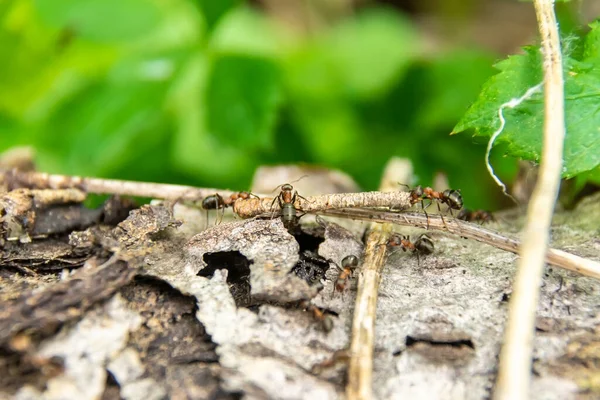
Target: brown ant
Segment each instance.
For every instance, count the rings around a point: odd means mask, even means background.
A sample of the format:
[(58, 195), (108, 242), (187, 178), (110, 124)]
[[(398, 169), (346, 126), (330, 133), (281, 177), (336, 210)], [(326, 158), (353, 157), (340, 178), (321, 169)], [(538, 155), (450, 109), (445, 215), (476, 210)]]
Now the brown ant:
[(488, 222), (495, 221), (494, 217), (489, 211), (481, 210), (474, 210), (474, 211), (467, 209), (463, 209), (458, 213), (457, 219), (464, 220), (470, 222), (475, 222), (484, 223)]
[(222, 196), (217, 193), (213, 195), (208, 196), (203, 199), (201, 204), (202, 208), (206, 210), (206, 222), (208, 227), (208, 214), (209, 210), (223, 210), (220, 217), (220, 220), (222, 220), (224, 213), (224, 209), (226, 205), (225, 201)]
[[(436, 191), (429, 187), (423, 188), (423, 198), (426, 198), (432, 201), (435, 199), (442, 203), (445, 203), (449, 208), (451, 213), (452, 209), (456, 210), (460, 210), (463, 205), (463, 201), (462, 196), (459, 190), (448, 189), (441, 192)], [(439, 202), (438, 204), (438, 210), (439, 208)]]
[[(427, 228), (429, 228), (429, 218), (427, 213), (425, 210), (435, 200), (443, 222), (443, 217), (441, 213), (440, 203), (448, 205), (451, 216), (452, 214), (452, 210), (460, 210), (463, 205), (463, 199), (460, 190), (447, 189), (442, 192), (436, 191), (430, 187), (423, 188), (421, 185), (409, 190), (409, 194), (411, 203), (413, 205), (420, 202), (423, 210), (427, 218)], [(426, 208), (424, 202), (426, 199), (431, 201)], [(408, 187), (408, 185), (402, 184), (400, 185)]]
[(342, 292), (342, 293), (346, 290), (349, 285), (350, 278), (356, 268), (357, 268), (359, 261), (357, 257), (353, 255), (349, 255), (344, 258), (341, 263), (343, 267), (341, 267), (334, 263), (340, 271), (334, 285), (334, 291)]
[(333, 318), (324, 311), (318, 307), (314, 305), (307, 300), (300, 301), (300, 307), (312, 313), (315, 320), (319, 322), (322, 330), (328, 333), (333, 329)]
[[(441, 211), (439, 207), (439, 202), (448, 205), (449, 209), (460, 210), (463, 205), (463, 201), (462, 196), (459, 190), (447, 189), (442, 192), (436, 191), (430, 187), (424, 188), (420, 185), (410, 190), (409, 193), (411, 200), (411, 204), (415, 204), (421, 201), (423, 209), (425, 209), (424, 202), (427, 199), (431, 201), (436, 200), (438, 201), (438, 209)], [(401, 185), (409, 187), (403, 184)]]
[(434, 244), (431, 238), (425, 234), (421, 234), (414, 243), (410, 241), (409, 236), (405, 235), (395, 235), (390, 238), (388, 245), (393, 246), (400, 246), (403, 251), (411, 251), (418, 256), (417, 257), (418, 264), (420, 264), (420, 255), (427, 255), (433, 253), (434, 249)]
[(305, 200), (307, 199), (300, 195), (294, 190), (292, 185), (288, 183), (281, 185), (281, 190), (278, 196), (274, 198), (271, 204), (271, 209), (277, 200), (281, 210), (281, 218), (283, 223), (285, 227), (289, 229), (295, 226), (298, 218), (297, 212), (300, 211), (295, 208), (294, 204), (298, 197)]

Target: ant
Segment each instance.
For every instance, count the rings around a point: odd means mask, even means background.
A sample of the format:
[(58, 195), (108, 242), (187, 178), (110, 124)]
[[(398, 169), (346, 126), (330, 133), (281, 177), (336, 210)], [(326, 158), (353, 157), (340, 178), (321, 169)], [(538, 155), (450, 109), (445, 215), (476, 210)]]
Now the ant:
[[(424, 200), (427, 199), (431, 201), (436, 200), (449, 206), (449, 209), (460, 210), (463, 206), (463, 199), (460, 190), (447, 189), (442, 192), (436, 191), (430, 187), (423, 188), (420, 185), (408, 192), (411, 198), (411, 204), (415, 204), (421, 201), (423, 209), (425, 209), (424, 204)], [(438, 202), (438, 209), (441, 210)], [(409, 187), (403, 184), (401, 185)]]
[(281, 210), (281, 218), (283, 223), (285, 227), (289, 229), (295, 225), (299, 217), (297, 215), (297, 210), (294, 205), (298, 197), (305, 200), (307, 199), (300, 195), (294, 190), (292, 185), (288, 183), (281, 185), (281, 190), (278, 196), (274, 198), (271, 204), (271, 209), (277, 200)]
[[(446, 204), (449, 208), (450, 213), (452, 216), (452, 210), (461, 210), (463, 206), (463, 199), (460, 190), (448, 189), (442, 192), (436, 191), (430, 187), (423, 187), (419, 185), (415, 188), (409, 190), (410, 199), (412, 206), (420, 201), (423, 211), (427, 217), (427, 225), (429, 225), (429, 220), (424, 203), (426, 199), (431, 200), (427, 207), (435, 200), (442, 219), (443, 220), (441, 213), (440, 203)], [(402, 184), (400, 185), (408, 187), (408, 185)]]
[(458, 213), (457, 219), (464, 220), (470, 222), (478, 222), (482, 224), (486, 222), (496, 221), (494, 217), (489, 211), (481, 210), (474, 210), (474, 211), (467, 209), (463, 209)]
[(433, 253), (434, 249), (434, 244), (431, 238), (425, 234), (421, 234), (414, 243), (410, 241), (410, 237), (406, 235), (402, 236), (395, 235), (390, 238), (388, 245), (393, 246), (400, 246), (403, 251), (411, 251), (417, 255), (418, 265), (420, 262), (420, 255), (427, 255)]
[(208, 225), (208, 213), (210, 209), (219, 210), (219, 209), (223, 210), (220, 217), (221, 221), (224, 214), (224, 209), (227, 205), (223, 197), (217, 193), (213, 195), (208, 196), (203, 199), (201, 204), (202, 208), (206, 210), (206, 215), (207, 227)]
[[(447, 204), (450, 210), (450, 214), (452, 209), (456, 210), (460, 210), (463, 206), (463, 201), (462, 196), (459, 190), (447, 189), (442, 192), (438, 192), (429, 187), (423, 189), (424, 195), (423, 193), (423, 197), (431, 200), (436, 199), (443, 203)], [(438, 210), (439, 208), (439, 202), (438, 204)]]
[(353, 255), (349, 255), (344, 258), (341, 263), (343, 267), (341, 267), (334, 263), (340, 270), (334, 286), (334, 291), (342, 292), (342, 293), (346, 290), (349, 285), (349, 281), (351, 276), (358, 265), (359, 261), (357, 257)]
[(322, 330), (329, 334), (333, 328), (333, 318), (324, 311), (318, 307), (314, 305), (307, 300), (300, 301), (300, 307), (312, 313), (315, 320), (319, 322)]

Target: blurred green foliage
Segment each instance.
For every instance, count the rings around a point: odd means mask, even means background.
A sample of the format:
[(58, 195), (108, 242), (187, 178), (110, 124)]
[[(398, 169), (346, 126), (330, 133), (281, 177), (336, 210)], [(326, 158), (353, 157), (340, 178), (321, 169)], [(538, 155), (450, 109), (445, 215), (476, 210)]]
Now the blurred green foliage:
[[(0, 3), (0, 150), (17, 145), (33, 145), (37, 150), (39, 169), (49, 172), (246, 189), (257, 166), (263, 164), (304, 162), (339, 168), (353, 175), (365, 189), (377, 188), (384, 164), (394, 155), (412, 159), (420, 184), (431, 185), (435, 172), (447, 173), (451, 186), (462, 189), (468, 207), (494, 207), (500, 196), (483, 165), (484, 146), (477, 145), (467, 136), (449, 137), (450, 131), (479, 93), (480, 87), (493, 73), (494, 55), (470, 48), (426, 53), (424, 41), (408, 18), (397, 11), (382, 7), (363, 8), (310, 33), (294, 30), (242, 1), (232, 0), (16, 0)], [(507, 180), (515, 171), (514, 161), (496, 156), (493, 161), (500, 176)]]

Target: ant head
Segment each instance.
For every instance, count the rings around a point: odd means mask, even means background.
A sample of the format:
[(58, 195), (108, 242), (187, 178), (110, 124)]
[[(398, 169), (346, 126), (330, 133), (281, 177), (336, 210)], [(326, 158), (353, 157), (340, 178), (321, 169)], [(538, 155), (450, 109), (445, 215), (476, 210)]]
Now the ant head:
[(289, 183), (282, 184), (277, 186), (276, 188), (272, 190), (272, 192), (276, 192), (280, 187), (282, 191), (290, 190), (290, 191), (294, 189), (290, 183), (294, 183), (299, 181), (303, 179), (304, 178), (308, 177), (308, 175), (304, 175), (299, 178)]
[(358, 262), (359, 262), (357, 257), (353, 255), (349, 255), (344, 258), (341, 263), (342, 264), (342, 268), (348, 268), (353, 270), (354, 269), (358, 266)]
[(413, 189), (412, 192), (415, 195), (419, 197), (423, 196), (424, 192), (424, 190), (421, 185), (419, 185)]

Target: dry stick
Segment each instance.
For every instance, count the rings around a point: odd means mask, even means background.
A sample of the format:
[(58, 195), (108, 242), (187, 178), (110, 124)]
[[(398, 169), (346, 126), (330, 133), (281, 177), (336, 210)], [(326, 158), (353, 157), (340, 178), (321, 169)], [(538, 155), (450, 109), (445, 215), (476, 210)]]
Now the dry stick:
[[(366, 400), (372, 398), (372, 384), (373, 356), (376, 310), (379, 286), (383, 269), (385, 264), (387, 249), (386, 245), (392, 232), (392, 225), (388, 223), (382, 224), (371, 224), (371, 228), (366, 237), (365, 256), (362, 268), (359, 275), (356, 300), (351, 334), (350, 355), (346, 393), (348, 400)], [(390, 176), (394, 173), (394, 162), (390, 162), (386, 168), (380, 189), (387, 190), (393, 189), (387, 182), (393, 181)], [(409, 193), (404, 192), (400, 193), (406, 196), (407, 208), (410, 207)], [(391, 192), (388, 194), (398, 194), (398, 192)]]
[(541, 38), (544, 61), (544, 90), (545, 94), (544, 125), (544, 139), (539, 176), (528, 209), (520, 260), (517, 265), (517, 273), (509, 306), (507, 326), (503, 345), (500, 355), (499, 372), (493, 399), (500, 400), (518, 400), (528, 398), (531, 378), (533, 343), (535, 316), (538, 303), (544, 263), (544, 258), (549, 240), (549, 229), (554, 208), (558, 193), (562, 166), (563, 144), (565, 135), (564, 90), (561, 50), (557, 23), (553, 8), (554, 0), (533, 0)]
[(46, 188), (55, 189), (78, 188), (88, 193), (103, 194), (110, 194), (145, 197), (160, 199), (197, 201), (219, 192), (223, 196), (228, 196), (236, 192), (209, 188), (199, 188), (190, 186), (142, 182), (73, 176), (57, 175), (35, 172), (22, 172), (13, 170), (1, 174), (0, 178), (13, 186), (20, 187)]
[[(304, 212), (319, 212), (324, 210), (345, 208), (366, 207), (392, 207), (396, 210), (404, 210), (411, 207), (410, 196), (409, 192), (393, 191), (395, 192), (373, 192), (345, 193), (311, 196), (304, 199), (298, 197), (294, 204), (297, 210)], [(280, 208), (279, 202), (275, 199), (267, 197), (260, 198), (238, 199), (234, 204), (234, 212), (239, 216), (243, 218), (249, 218), (265, 214), (278, 212)]]
[[(239, 192), (210, 188), (200, 188), (188, 186), (96, 178), (23, 172), (13, 170), (0, 175), (3, 180), (17, 187), (49, 188), (53, 189), (78, 188), (88, 193), (127, 195), (162, 199), (187, 201), (197, 201), (216, 193), (226, 197)], [(411, 206), (409, 192), (370, 192), (335, 194), (306, 197), (306, 199), (298, 197), (295, 203), (297, 209), (306, 212), (312, 212), (329, 209), (357, 207), (392, 207), (397, 210), (407, 209)], [(238, 199), (234, 204), (234, 210), (241, 218), (250, 218), (263, 214), (280, 212), (279, 202), (270, 197), (265, 196), (260, 198)]]
[[(334, 210), (324, 211), (319, 214), (335, 217), (349, 218), (366, 221), (385, 222), (401, 225), (445, 231), (474, 240), (514, 253), (519, 254), (520, 242), (497, 232), (484, 228), (479, 225), (445, 216), (443, 221), (440, 216), (429, 214), (428, 219), (423, 213), (393, 213), (374, 210), (357, 209), (349, 210)], [(595, 261), (577, 256), (561, 250), (553, 249), (547, 249), (545, 262), (552, 265), (598, 279), (600, 279), (600, 263)]]

